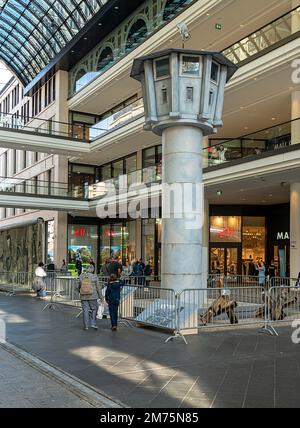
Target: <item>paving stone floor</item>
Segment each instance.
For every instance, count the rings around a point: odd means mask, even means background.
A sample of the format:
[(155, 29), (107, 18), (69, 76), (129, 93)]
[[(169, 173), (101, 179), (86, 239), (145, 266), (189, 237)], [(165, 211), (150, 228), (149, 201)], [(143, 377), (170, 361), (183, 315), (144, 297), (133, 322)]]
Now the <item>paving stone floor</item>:
[(122, 326), (117, 333), (111, 332), (108, 320), (98, 321), (99, 331), (82, 331), (81, 319), (76, 319), (69, 309), (62, 311), (43, 310), (44, 303), (28, 297), (7, 297), (0, 294), (0, 319), (5, 320), (7, 329), (7, 340), (15, 344), (112, 396), (131, 407), (164, 408), (197, 407), (209, 408), (300, 407), (300, 345), (294, 345), (291, 340), (292, 327), (280, 327), (278, 338), (262, 333), (257, 329), (231, 331), (204, 332), (197, 336), (188, 337), (188, 347), (180, 340), (172, 341), (165, 345), (166, 334), (148, 329), (132, 329)]
[(0, 408), (91, 408), (90, 404), (76, 396), (67, 389), (53, 380), (38, 371), (18, 358), (6, 351), (0, 348)]

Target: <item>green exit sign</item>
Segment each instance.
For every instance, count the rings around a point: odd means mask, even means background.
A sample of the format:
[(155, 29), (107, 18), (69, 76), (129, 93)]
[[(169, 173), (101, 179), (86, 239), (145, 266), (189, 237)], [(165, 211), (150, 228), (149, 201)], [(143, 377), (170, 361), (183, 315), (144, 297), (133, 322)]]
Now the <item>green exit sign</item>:
[(222, 28), (222, 24), (218, 23), (216, 23), (215, 26), (216, 30), (222, 30), (223, 26)]

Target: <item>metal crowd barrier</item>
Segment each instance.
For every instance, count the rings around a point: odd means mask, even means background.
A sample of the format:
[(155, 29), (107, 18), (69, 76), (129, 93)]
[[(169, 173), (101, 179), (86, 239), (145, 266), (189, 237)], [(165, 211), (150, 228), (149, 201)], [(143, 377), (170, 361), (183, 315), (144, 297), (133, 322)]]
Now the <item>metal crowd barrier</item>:
[(232, 288), (237, 287), (251, 287), (255, 286), (260, 285), (260, 282), (258, 276), (240, 275), (229, 274), (225, 276), (220, 274), (208, 274), (207, 287), (210, 288), (220, 288), (220, 286), (224, 286)]
[(146, 287), (135, 285), (125, 285), (122, 289), (121, 294), (121, 298), (119, 310), (120, 317), (129, 321), (133, 321), (137, 323), (158, 327), (172, 329), (170, 330), (176, 329), (176, 322), (177, 300), (176, 294), (174, 290), (154, 287)]
[[(44, 310), (48, 308), (52, 309), (56, 309), (60, 307), (60, 305), (64, 305), (72, 307), (81, 308), (80, 294), (77, 289), (78, 284), (77, 282), (77, 278), (69, 276), (54, 276), (48, 279), (47, 290), (47, 294), (50, 294), (50, 300), (44, 308)], [(81, 314), (81, 309), (80, 312), (78, 316)]]
[(178, 329), (182, 332), (190, 330), (195, 331), (206, 328), (215, 328), (241, 325), (246, 326), (246, 325), (261, 324), (266, 328), (265, 318), (258, 317), (261, 307), (265, 308), (265, 288), (257, 285), (252, 287), (246, 287), (198, 289), (185, 290), (179, 294), (179, 305), (180, 305)]

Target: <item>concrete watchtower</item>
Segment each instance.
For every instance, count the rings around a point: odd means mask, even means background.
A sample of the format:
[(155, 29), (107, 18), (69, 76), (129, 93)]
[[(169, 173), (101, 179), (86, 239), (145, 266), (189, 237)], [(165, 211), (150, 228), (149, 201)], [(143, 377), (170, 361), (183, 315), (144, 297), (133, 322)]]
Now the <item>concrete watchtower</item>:
[[(178, 184), (182, 186), (189, 185), (198, 190), (203, 181), (202, 154), (202, 144), (203, 136), (216, 133), (218, 128), (223, 125), (222, 119), (225, 85), (237, 70), (237, 66), (224, 57), (221, 53), (189, 50), (183, 49), (170, 49), (135, 59), (132, 70), (131, 77), (141, 82), (145, 108), (145, 129), (162, 136), (163, 156), (163, 213), (167, 202), (164, 193), (164, 185), (173, 186)], [(178, 218), (176, 210), (172, 209), (168, 218), (163, 215), (162, 230), (162, 286), (166, 288), (172, 288), (178, 291), (185, 289), (201, 287), (202, 263), (202, 229), (204, 213), (203, 206), (198, 221), (197, 230), (186, 227), (188, 221), (193, 213), (184, 207), (182, 218)]]

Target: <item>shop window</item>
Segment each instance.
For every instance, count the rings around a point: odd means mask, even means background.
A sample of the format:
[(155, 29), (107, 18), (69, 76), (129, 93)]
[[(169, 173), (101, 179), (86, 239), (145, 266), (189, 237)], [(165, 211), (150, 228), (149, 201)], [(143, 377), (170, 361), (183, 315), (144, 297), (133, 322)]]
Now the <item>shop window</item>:
[(78, 225), (68, 225), (68, 254), (69, 270), (75, 273), (76, 269), (75, 265), (77, 260), (81, 260), (83, 267), (87, 267), (91, 260), (96, 261), (97, 259), (98, 237), (97, 225), (88, 225), (80, 224)]
[(136, 258), (136, 221), (129, 221), (127, 222), (101, 226), (100, 260), (102, 266), (104, 264), (106, 259), (113, 257), (117, 257), (121, 263), (125, 264), (127, 262), (132, 263)]
[(242, 241), (243, 245), (243, 250), (242, 254), (244, 269), (244, 274), (249, 274), (249, 263), (253, 261), (256, 262), (262, 259), (265, 263), (266, 257), (266, 232), (265, 217), (243, 217)]
[(217, 243), (241, 243), (241, 217), (233, 216), (214, 216), (210, 218), (210, 242)]

